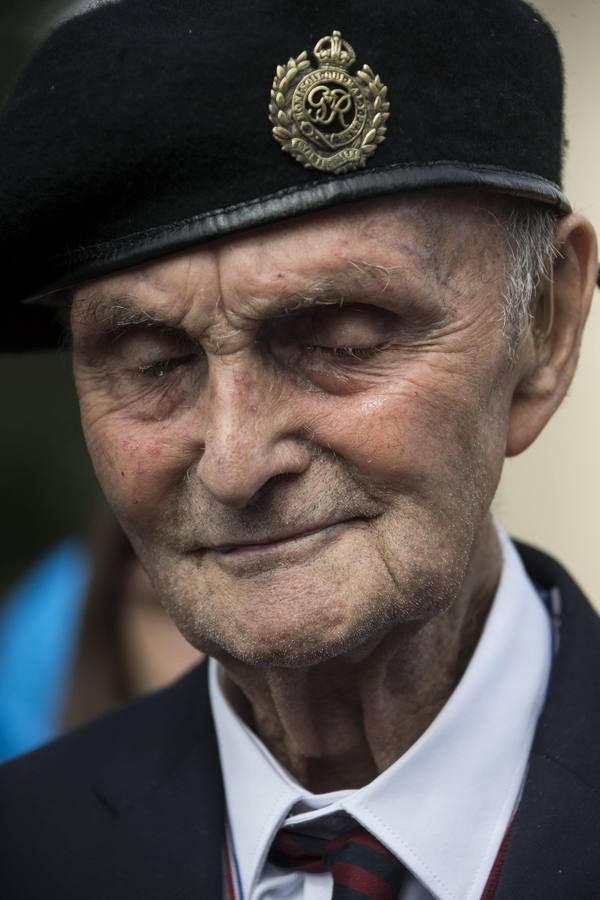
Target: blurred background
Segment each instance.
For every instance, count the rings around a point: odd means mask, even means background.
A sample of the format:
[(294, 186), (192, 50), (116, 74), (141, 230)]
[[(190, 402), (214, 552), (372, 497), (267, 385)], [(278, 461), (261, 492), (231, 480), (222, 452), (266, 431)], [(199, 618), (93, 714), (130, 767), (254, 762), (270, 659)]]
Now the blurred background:
[[(3, 507), (0, 559), (0, 758), (48, 738), (60, 726), (77, 723), (134, 694), (168, 680), (197, 659), (164, 619), (115, 522), (103, 505), (83, 444), (68, 355), (58, 351), (18, 357), (0, 357), (0, 404), (3, 412), (0, 451), (0, 491)], [(600, 609), (600, 568), (596, 562), (600, 548), (600, 423), (598, 393), (600, 386), (600, 299), (596, 296), (576, 381), (565, 404), (537, 443), (524, 456), (508, 461), (496, 502), (496, 514), (513, 535), (542, 547), (562, 560)], [(567, 126), (570, 145), (567, 158), (565, 188), (574, 205), (600, 227), (599, 127), (598, 120), (600, 0), (540, 0), (537, 5), (556, 28), (564, 52), (567, 77)], [(90, 0), (2, 0), (0, 15), (0, 100), (31, 51), (55, 22), (90, 5)], [(31, 641), (31, 627), (37, 628), (38, 643)], [(67, 680), (77, 671), (77, 689)]]
[[(520, 457), (507, 461), (496, 503), (496, 513), (512, 535), (538, 545), (562, 561), (600, 611), (600, 293), (597, 289), (585, 334), (579, 368), (568, 397), (536, 443)], [(600, 0), (540, 0), (534, 4), (555, 27), (563, 51), (566, 73), (566, 119), (568, 144), (564, 179), (565, 190), (575, 209), (587, 216), (600, 232), (600, 119), (599, 115), (600, 71), (599, 47), (600, 29)]]
[[(62, 536), (84, 533), (89, 524), (90, 512), (97, 490), (95, 480), (84, 451), (67, 353), (59, 352), (27, 355), (19, 358), (0, 355), (0, 406), (2, 413), (0, 452), (0, 496), (2, 500), (2, 547), (0, 553), (0, 596), (26, 566)], [(4, 97), (21, 65), (54, 22), (62, 16), (71, 14), (85, 4), (58, 0), (0, 0), (0, 100)]]
[[(25, 752), (137, 695), (163, 686), (199, 661), (200, 655), (184, 640), (167, 617), (120, 527), (103, 501), (85, 450), (67, 352), (56, 351), (16, 356), (0, 356), (0, 407), (3, 411), (0, 446), (0, 495), (3, 509), (0, 560), (0, 761)], [(0, 0), (0, 102), (31, 52), (57, 22), (90, 6), (90, 0)]]

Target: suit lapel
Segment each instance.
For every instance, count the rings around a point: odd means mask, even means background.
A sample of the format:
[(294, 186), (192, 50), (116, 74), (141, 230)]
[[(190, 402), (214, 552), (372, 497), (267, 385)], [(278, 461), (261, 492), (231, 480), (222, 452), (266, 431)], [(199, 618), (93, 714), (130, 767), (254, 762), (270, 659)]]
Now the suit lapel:
[(107, 828), (97, 848), (105, 862), (105, 877), (97, 896), (112, 900), (218, 900), (222, 897), (223, 793), (217, 747), (208, 700), (206, 666), (202, 666), (173, 687), (157, 696), (153, 712), (122, 735), (122, 752), (107, 761), (106, 771), (96, 781), (95, 794), (106, 810)]
[(562, 601), (560, 647), (551, 678), (548, 696), (535, 738), (526, 781), (495, 900), (546, 900), (583, 900), (598, 895), (600, 888), (600, 769), (598, 758), (600, 738), (600, 621), (572, 580), (557, 563), (535, 550), (519, 547), (530, 577), (543, 588), (558, 587)]

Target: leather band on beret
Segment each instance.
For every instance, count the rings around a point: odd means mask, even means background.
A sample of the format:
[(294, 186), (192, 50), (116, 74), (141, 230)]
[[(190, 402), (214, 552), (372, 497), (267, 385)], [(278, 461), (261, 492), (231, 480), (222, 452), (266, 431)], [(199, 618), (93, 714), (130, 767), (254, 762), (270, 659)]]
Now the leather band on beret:
[(354, 200), (367, 199), (408, 190), (450, 186), (486, 189), (553, 205), (566, 214), (571, 209), (569, 201), (557, 185), (537, 176), (481, 166), (466, 167), (457, 163), (442, 162), (411, 166), (402, 165), (352, 174), (343, 179), (334, 179), (284, 191), (206, 213), (162, 227), (153, 228), (110, 241), (69, 251), (54, 260), (58, 280), (48, 284), (40, 295), (29, 298), (24, 302), (35, 302), (53, 292), (60, 291), (89, 279), (146, 262), (165, 255), (188, 249), (210, 239), (264, 225)]

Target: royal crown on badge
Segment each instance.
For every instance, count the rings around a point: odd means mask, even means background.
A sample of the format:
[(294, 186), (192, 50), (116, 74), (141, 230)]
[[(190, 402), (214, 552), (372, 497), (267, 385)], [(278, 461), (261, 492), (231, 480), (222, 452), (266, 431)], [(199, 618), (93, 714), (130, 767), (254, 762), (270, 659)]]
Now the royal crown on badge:
[(319, 68), (312, 68), (306, 51), (277, 68), (271, 91), (269, 117), (273, 125), (273, 135), (283, 149), (306, 167), (333, 174), (341, 174), (362, 167), (385, 138), (389, 107), (386, 87), (368, 65), (364, 65), (353, 75), (348, 71), (357, 58), (349, 42), (342, 40), (340, 31), (333, 31), (332, 35), (321, 38), (314, 47), (313, 53)]

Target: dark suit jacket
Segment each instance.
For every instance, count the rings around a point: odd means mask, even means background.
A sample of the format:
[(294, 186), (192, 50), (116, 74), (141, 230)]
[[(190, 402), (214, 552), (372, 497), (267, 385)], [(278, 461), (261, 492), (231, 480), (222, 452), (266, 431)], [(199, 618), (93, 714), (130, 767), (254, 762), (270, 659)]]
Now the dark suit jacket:
[[(170, 688), (142, 699), (0, 769), (0, 898), (9, 900), (222, 900), (223, 791), (214, 730), (209, 707), (205, 667), (200, 667)], [(536, 735), (527, 778), (495, 900), (583, 900), (600, 896), (600, 621), (569, 576), (555, 562), (535, 550), (520, 548), (531, 577), (542, 587), (558, 586), (563, 599), (561, 648), (554, 667), (549, 694)]]

